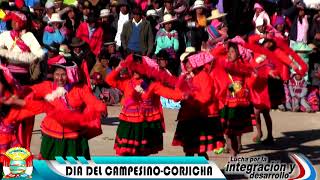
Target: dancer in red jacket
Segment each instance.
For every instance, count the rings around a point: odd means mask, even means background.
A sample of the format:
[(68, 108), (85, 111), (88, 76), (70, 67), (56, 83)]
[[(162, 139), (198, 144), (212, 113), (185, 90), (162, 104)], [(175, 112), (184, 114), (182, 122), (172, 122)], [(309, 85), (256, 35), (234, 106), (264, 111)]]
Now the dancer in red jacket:
[(55, 159), (55, 156), (71, 156), (75, 157), (79, 156), (83, 156), (88, 159), (90, 159), (88, 140), (102, 133), (101, 128), (100, 115), (106, 112), (106, 106), (93, 95), (90, 88), (85, 85), (77, 84), (72, 82), (75, 78), (71, 76), (76, 73), (75, 68), (75, 63), (58, 64), (53, 65), (53, 82), (49, 81), (45, 81), (41, 83), (31, 86), (32, 92), (30, 96), (34, 99), (45, 99), (49, 104), (57, 109), (65, 111), (77, 112), (91, 119), (90, 123), (87, 122), (87, 119), (79, 117), (66, 113), (59, 113), (59, 118), (53, 114), (48, 114), (41, 123), (42, 139), (40, 154), (40, 158), (51, 160)]
[[(289, 68), (293, 68), (297, 72), (300, 74), (305, 74), (307, 69), (306, 65), (300, 57), (286, 44), (284, 40), (279, 38), (273, 37), (266, 38), (265, 36), (255, 35), (249, 36), (249, 43), (245, 45), (248, 49), (249, 48), (255, 52), (255, 61), (252, 61), (253, 66), (259, 69), (259, 77), (260, 83), (254, 87), (251, 95), (256, 108), (257, 128), (257, 135), (252, 139), (256, 142), (259, 142), (262, 136), (261, 123), (260, 117), (261, 109), (264, 116), (266, 122), (268, 133), (267, 138), (262, 142), (266, 144), (271, 144), (274, 142), (272, 134), (272, 120), (269, 113), (269, 109), (276, 108), (285, 101), (284, 82), (289, 80), (290, 74)], [(261, 46), (258, 43), (261, 38), (265, 38)], [(289, 57), (289, 54), (293, 59), (292, 61)]]
[[(264, 54), (255, 52), (253, 48), (254, 55), (250, 62), (253, 67), (257, 70), (258, 76), (256, 80), (260, 83), (255, 83), (252, 87), (250, 92), (252, 101), (255, 108), (256, 124), (257, 133), (252, 140), (257, 143), (260, 143), (263, 135), (261, 127), (261, 119), (260, 114), (263, 114), (268, 130), (267, 141), (262, 141), (265, 142), (269, 141), (273, 143), (272, 128), (272, 120), (270, 115), (271, 103), (269, 93), (269, 79), (272, 78), (277, 80), (280, 79), (279, 72), (275, 70), (275, 66), (270, 59), (270, 57), (268, 57)], [(267, 46), (265, 45), (269, 41), (265, 41), (263, 45)]]
[(254, 82), (256, 75), (254, 70), (249, 63), (250, 57), (250, 53), (244, 52), (247, 51), (238, 41), (234, 41), (238, 43), (230, 42), (226, 45), (222, 45), (212, 52), (214, 55), (218, 56), (220, 64), (217, 72), (219, 72), (218, 76), (220, 81), (219, 84), (219, 99), (222, 106), (221, 116), (223, 123), (224, 133), (227, 137), (227, 145), (231, 152), (232, 156), (236, 156), (239, 152), (241, 148), (241, 134), (253, 131), (252, 122), (254, 115), (253, 108), (250, 97), (250, 90)]
[(213, 56), (204, 52), (199, 53), (191, 53), (183, 58), (180, 58), (186, 71), (180, 78), (187, 84), (179, 87), (182, 89), (189, 89), (189, 98), (181, 102), (181, 107), (177, 118), (178, 122), (173, 142), (173, 146), (182, 146), (186, 156), (194, 156), (194, 154), (198, 154), (199, 156), (203, 156), (207, 159), (209, 159), (207, 152), (212, 151), (217, 147), (217, 141), (221, 140), (223, 136), (220, 123), (220, 119), (218, 111), (218, 102), (214, 95), (215, 89), (213, 81), (204, 67), (205, 64), (209, 63), (213, 60)]
[[(174, 90), (164, 86), (159, 82), (152, 82), (149, 78), (145, 78), (139, 73), (129, 68), (132, 73), (131, 78), (127, 79), (120, 79), (119, 76), (121, 70), (128, 67), (133, 67), (129, 66), (130, 62), (138, 60), (133, 55), (129, 55), (126, 60), (122, 63), (106, 77), (106, 82), (111, 86), (123, 91), (124, 97), (122, 101), (123, 106), (120, 115), (119, 114), (120, 123), (117, 130), (116, 138), (114, 148), (117, 155), (126, 156), (138, 155), (145, 156), (157, 153), (163, 149), (163, 133), (164, 131), (162, 111), (160, 101), (160, 96), (179, 101), (183, 98), (183, 94), (179, 90)], [(136, 64), (141, 65), (145, 64), (143, 58), (132, 64)]]

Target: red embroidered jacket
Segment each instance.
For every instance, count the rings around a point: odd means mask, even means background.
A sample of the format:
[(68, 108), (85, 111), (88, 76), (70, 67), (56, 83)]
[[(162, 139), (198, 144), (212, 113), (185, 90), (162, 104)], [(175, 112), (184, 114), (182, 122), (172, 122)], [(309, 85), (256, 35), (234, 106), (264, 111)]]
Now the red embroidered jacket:
[(81, 39), (87, 43), (88, 43), (91, 49), (91, 50), (96, 56), (99, 55), (101, 48), (103, 44), (103, 29), (99, 27), (97, 27), (95, 31), (93, 33), (90, 39), (89, 36), (89, 27), (88, 23), (84, 22), (80, 24), (76, 32), (76, 37), (80, 38)]
[[(65, 96), (53, 98), (55, 99), (48, 102), (58, 110), (65, 111), (69, 110), (73, 112), (89, 112), (92, 116), (106, 111), (106, 106), (93, 95), (89, 87), (85, 86), (75, 85), (69, 90)], [(83, 127), (86, 123), (83, 118), (79, 119), (80, 115), (76, 116), (69, 113), (62, 113), (58, 114), (54, 113), (52, 114), (48, 114), (44, 119), (41, 124), (41, 131), (45, 134), (54, 138), (60, 139), (64, 138), (69, 139), (73, 139), (78, 138), (78, 136), (86, 133), (86, 128)], [(53, 82), (47, 81), (32, 86), (33, 98), (38, 99), (44, 99), (48, 94), (52, 94), (56, 88)]]
[(150, 122), (159, 120), (163, 119), (161, 106), (159, 105), (160, 101), (160, 96), (178, 101), (183, 98), (183, 94), (179, 90), (175, 90), (165, 87), (159, 82), (153, 82), (145, 87), (143, 93), (138, 92), (134, 89), (139, 86), (144, 87), (143, 80), (138, 80), (133, 78), (129, 79), (121, 80), (118, 79), (118, 75), (120, 74), (120, 70), (114, 70), (106, 77), (105, 81), (111, 86), (119, 89), (123, 92), (124, 96), (122, 100), (122, 106), (123, 104), (122, 110), (119, 116), (119, 120), (120, 119), (127, 122), (135, 123), (139, 123), (145, 121)]

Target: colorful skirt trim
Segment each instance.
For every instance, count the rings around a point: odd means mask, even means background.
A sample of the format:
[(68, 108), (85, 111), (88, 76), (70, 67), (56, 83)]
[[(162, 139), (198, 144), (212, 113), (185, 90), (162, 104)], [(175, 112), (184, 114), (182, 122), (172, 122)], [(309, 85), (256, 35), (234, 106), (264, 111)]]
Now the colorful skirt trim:
[(15, 126), (9, 126), (3, 124), (5, 123), (1, 122), (0, 123), (0, 154), (4, 153), (9, 149), (13, 147), (21, 146), (16, 136), (15, 130)]
[(209, 117), (211, 118), (192, 119), (188, 120), (178, 121), (178, 122), (174, 138), (172, 144), (174, 146), (182, 146), (185, 153), (204, 153), (209, 151), (213, 151), (216, 148), (218, 140), (224, 142), (223, 131), (221, 124), (220, 118), (216, 117)]
[(4, 153), (9, 149), (13, 147), (20, 147), (20, 144), (18, 140), (17, 139), (15, 134), (0, 134), (0, 154), (3, 154)]
[(118, 127), (114, 147), (117, 155), (124, 156), (133, 156), (137, 155), (142, 156), (146, 156), (151, 154), (155, 154), (162, 150), (163, 150), (163, 134), (164, 130), (162, 126), (161, 119), (154, 122), (149, 122), (133, 123), (120, 120), (120, 123)]
[(85, 137), (80, 137), (76, 139), (59, 139), (53, 138), (44, 134), (43, 133), (40, 151), (40, 159), (51, 160), (55, 160), (56, 155), (57, 156), (61, 156), (66, 159), (66, 156), (70, 156), (76, 158), (78, 157), (76, 156), (82, 156), (86, 158), (88, 161), (90, 158), (90, 152), (89, 148), (88, 141)]
[(221, 117), (222, 125), (224, 132), (225, 135), (240, 135), (244, 133), (252, 132), (253, 130), (253, 125), (252, 123), (255, 118), (253, 106), (251, 105), (247, 107), (242, 107), (230, 108), (226, 106), (222, 109), (221, 113)]

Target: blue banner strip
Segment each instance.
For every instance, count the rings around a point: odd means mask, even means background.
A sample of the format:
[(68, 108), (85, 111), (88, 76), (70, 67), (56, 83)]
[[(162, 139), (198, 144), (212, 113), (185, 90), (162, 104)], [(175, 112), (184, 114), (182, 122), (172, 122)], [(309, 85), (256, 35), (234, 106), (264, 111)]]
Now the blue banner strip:
[(87, 160), (83, 157), (81, 156), (79, 156), (77, 157), (80, 163), (85, 164), (89, 164)]
[(66, 164), (65, 160), (63, 160), (65, 159), (60, 156), (56, 156), (55, 158), (58, 163), (62, 164)]
[(67, 156), (66, 158), (68, 162), (69, 160), (70, 164), (77, 164), (77, 161), (72, 157), (71, 156)]
[(109, 156), (111, 157), (92, 157), (92, 161), (93, 161), (97, 164), (173, 164), (171, 163), (178, 164), (208, 164), (208, 161), (203, 157), (184, 157), (186, 156), (178, 157), (129, 157), (113, 157)]

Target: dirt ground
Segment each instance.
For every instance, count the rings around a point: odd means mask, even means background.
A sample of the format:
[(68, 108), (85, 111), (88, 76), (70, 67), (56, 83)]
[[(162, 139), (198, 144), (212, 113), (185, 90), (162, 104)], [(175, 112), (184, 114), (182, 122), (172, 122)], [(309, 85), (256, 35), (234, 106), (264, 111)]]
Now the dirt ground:
[[(291, 162), (287, 154), (291, 152), (297, 153), (301, 153), (308, 157), (315, 167), (319, 178), (320, 174), (320, 114), (281, 112), (272, 111), (271, 115), (273, 119), (273, 131), (276, 142), (274, 146), (264, 146), (260, 144), (254, 144), (252, 141), (253, 133), (245, 134), (242, 139), (243, 149), (241, 152), (240, 156), (248, 157), (262, 155), (266, 156), (273, 160), (280, 160), (283, 162)], [(109, 118), (103, 120), (102, 124), (103, 130), (103, 134), (89, 141), (91, 154), (93, 156), (111, 156), (115, 155), (113, 148), (114, 139), (118, 122), (117, 117), (121, 107), (115, 106), (113, 107), (108, 107)], [(184, 154), (181, 147), (175, 147), (171, 145), (177, 123), (175, 120), (178, 110), (164, 110), (166, 126), (166, 132), (164, 135), (164, 150), (155, 156), (183, 156)], [(43, 116), (37, 116), (37, 121), (34, 130), (31, 152), (37, 154), (39, 153), (41, 140), (41, 135), (39, 126)], [(214, 155), (213, 152), (209, 153), (210, 159), (213, 161), (222, 169), (229, 160), (229, 154)], [(237, 178), (229, 178), (233, 180)], [(266, 132), (265, 127), (263, 132)]]

